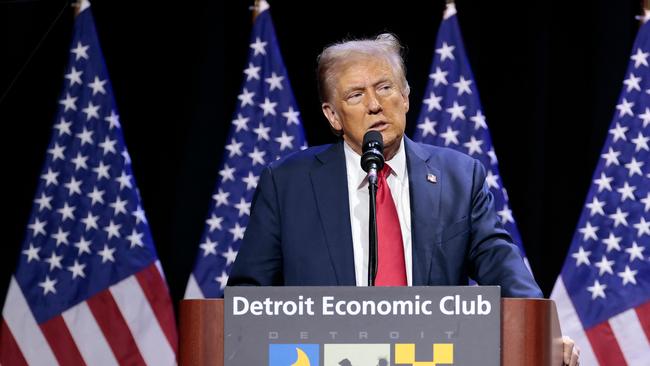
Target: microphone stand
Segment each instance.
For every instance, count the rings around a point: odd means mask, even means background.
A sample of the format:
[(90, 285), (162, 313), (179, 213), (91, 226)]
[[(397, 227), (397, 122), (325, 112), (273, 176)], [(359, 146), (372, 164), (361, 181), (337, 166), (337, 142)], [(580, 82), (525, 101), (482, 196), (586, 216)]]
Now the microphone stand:
[(376, 208), (376, 200), (378, 177), (378, 170), (382, 169), (384, 165), (384, 160), (383, 151), (384, 147), (381, 133), (377, 131), (371, 130), (364, 135), (362, 148), (361, 165), (363, 170), (367, 172), (369, 195), (369, 217), (368, 276), (368, 286), (375, 286), (375, 280), (378, 270), (378, 254), (377, 231)]
[(368, 275), (368, 286), (375, 286), (375, 280), (377, 272), (377, 233), (376, 210), (377, 179), (377, 171), (376, 164), (372, 163), (368, 173), (369, 206), (369, 252)]

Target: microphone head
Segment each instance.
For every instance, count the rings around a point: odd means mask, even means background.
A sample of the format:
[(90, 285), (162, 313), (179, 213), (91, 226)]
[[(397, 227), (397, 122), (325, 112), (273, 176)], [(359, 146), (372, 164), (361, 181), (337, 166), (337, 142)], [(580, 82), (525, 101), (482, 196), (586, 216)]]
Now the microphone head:
[(378, 150), (383, 154), (383, 140), (382, 136), (380, 132), (375, 130), (371, 130), (366, 132), (363, 138), (362, 152), (363, 150), (364, 154), (368, 149), (374, 148)]
[(382, 169), (384, 164), (383, 147), (383, 139), (381, 133), (375, 130), (371, 130), (364, 135), (362, 149), (361, 165), (363, 170), (367, 172), (373, 167), (378, 170)]

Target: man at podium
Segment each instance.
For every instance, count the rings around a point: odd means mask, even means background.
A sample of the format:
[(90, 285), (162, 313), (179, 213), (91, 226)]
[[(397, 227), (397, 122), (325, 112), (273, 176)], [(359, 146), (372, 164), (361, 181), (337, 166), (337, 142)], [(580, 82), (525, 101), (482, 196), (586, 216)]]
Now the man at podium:
[[(470, 277), (480, 284), (501, 286), (503, 297), (543, 297), (542, 293), (523, 261), (508, 232), (503, 228), (493, 207), (492, 196), (485, 181), (485, 169), (479, 161), (454, 150), (416, 143), (404, 136), (409, 90), (401, 54), (401, 46), (393, 35), (383, 34), (374, 39), (344, 42), (327, 47), (318, 58), (318, 79), (323, 112), (334, 132), (342, 138), (338, 143), (310, 148), (270, 164), (261, 174), (244, 239), (230, 275), (228, 285), (368, 285), (368, 180), (360, 164), (364, 134), (371, 130), (380, 132), (383, 139), (386, 175), (379, 182), (377, 205), (378, 259), (377, 284), (394, 285), (466, 285)], [(382, 181), (387, 182), (392, 209), (382, 210), (380, 199)], [(390, 241), (385, 243), (383, 236), (388, 236)]]
[[(272, 163), (261, 174), (244, 239), (230, 274), (228, 285), (291, 286), (368, 286), (369, 214), (368, 176), (361, 166), (365, 135), (370, 131), (379, 131), (383, 145), (384, 168), (377, 171), (377, 269), (375, 286), (467, 285), (470, 277), (480, 285), (500, 285), (503, 297), (544, 297), (520, 255), (509, 234), (502, 226), (493, 206), (493, 198), (488, 188), (485, 169), (479, 161), (453, 150), (413, 142), (404, 135), (409, 102), (409, 90), (399, 42), (392, 34), (382, 34), (375, 38), (341, 42), (325, 48), (318, 59), (318, 79), (322, 110), (332, 130), (340, 139), (337, 143), (309, 148)], [(566, 344), (571, 356), (572, 341)], [(575, 355), (571, 360), (574, 365), (578, 361)]]

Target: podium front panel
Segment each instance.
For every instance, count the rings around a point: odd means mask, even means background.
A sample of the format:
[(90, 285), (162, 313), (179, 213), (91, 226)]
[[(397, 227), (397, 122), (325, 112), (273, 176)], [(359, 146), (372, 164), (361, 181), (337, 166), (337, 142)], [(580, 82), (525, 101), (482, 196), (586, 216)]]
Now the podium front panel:
[(225, 307), (224, 360), (227, 366), (250, 365), (403, 365), (500, 365), (500, 291), (499, 287), (480, 287), (235, 287), (226, 289)]

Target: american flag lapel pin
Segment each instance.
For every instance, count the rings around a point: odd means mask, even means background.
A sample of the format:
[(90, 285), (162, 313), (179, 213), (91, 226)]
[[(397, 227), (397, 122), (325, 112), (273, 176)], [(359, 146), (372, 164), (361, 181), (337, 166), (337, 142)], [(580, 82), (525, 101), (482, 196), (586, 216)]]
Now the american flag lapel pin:
[(437, 176), (433, 174), (427, 174), (427, 178), (426, 176), (427, 181), (433, 184), (436, 184), (437, 182)]

